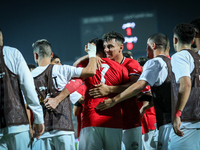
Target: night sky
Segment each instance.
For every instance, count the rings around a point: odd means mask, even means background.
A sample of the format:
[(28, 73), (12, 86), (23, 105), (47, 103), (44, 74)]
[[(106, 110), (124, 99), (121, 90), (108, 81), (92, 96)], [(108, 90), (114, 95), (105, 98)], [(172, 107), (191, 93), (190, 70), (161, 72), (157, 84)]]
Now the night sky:
[[(105, 0), (101, 1), (91, 0), (85, 0), (79, 1), (75, 0), (71, 1), (49, 0), (50, 1), (42, 0), (25, 0), (17, 1), (1, 0), (0, 5), (0, 27), (3, 33), (4, 39), (4, 45), (11, 46), (19, 49), (28, 63), (34, 63), (33, 57), (32, 46), (31, 48), (32, 43), (39, 39), (45, 38), (51, 43), (54, 53), (60, 56), (62, 63), (71, 64), (75, 61), (75, 59), (81, 56), (84, 49), (81, 45), (80, 20), (84, 17), (111, 15), (125, 13), (136, 13), (150, 11), (155, 11), (157, 16), (157, 26), (158, 32), (164, 33), (169, 37), (171, 42), (170, 46), (171, 46), (170, 54), (174, 53), (172, 41), (173, 33), (173, 28), (178, 24), (183, 22), (188, 23), (194, 18), (200, 16), (200, 1), (184, 1), (178, 0), (174, 2), (172, 0), (168, 1), (160, 0), (142, 0), (138, 1), (132, 0)], [(146, 56), (144, 49), (144, 56)]]

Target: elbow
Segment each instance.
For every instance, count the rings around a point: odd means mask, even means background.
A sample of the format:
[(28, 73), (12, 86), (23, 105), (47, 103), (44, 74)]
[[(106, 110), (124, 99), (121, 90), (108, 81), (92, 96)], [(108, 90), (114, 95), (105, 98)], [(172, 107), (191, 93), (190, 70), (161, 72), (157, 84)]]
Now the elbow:
[(88, 72), (87, 77), (94, 77), (92, 76), (96, 75), (96, 69), (95, 71), (93, 70), (89, 71)]

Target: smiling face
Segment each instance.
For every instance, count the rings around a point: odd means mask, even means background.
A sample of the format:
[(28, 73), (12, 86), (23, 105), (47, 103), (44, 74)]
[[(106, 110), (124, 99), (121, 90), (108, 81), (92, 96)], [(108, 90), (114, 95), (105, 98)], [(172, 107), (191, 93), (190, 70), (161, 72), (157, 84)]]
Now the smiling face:
[(104, 51), (106, 55), (106, 57), (111, 59), (112, 60), (116, 60), (116, 58), (120, 55), (122, 55), (123, 46), (124, 45), (119, 43), (121, 42), (118, 42), (114, 39), (113, 39), (109, 41), (104, 41)]

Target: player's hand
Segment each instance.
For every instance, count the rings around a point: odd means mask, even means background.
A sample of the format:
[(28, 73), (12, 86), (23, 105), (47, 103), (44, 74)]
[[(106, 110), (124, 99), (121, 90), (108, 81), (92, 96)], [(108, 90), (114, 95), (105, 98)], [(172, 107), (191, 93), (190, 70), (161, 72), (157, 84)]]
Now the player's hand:
[(44, 124), (33, 124), (33, 128), (36, 134), (36, 135), (37, 141), (42, 134), (43, 134), (44, 130), (45, 129)]
[(97, 105), (96, 108), (97, 109), (101, 110), (101, 111), (109, 108), (114, 106), (116, 103), (111, 99), (105, 99), (105, 100)]
[(97, 65), (97, 69), (100, 70), (102, 67), (102, 62), (106, 62), (103, 60), (98, 56), (96, 56)]
[(96, 98), (108, 95), (109, 93), (109, 86), (106, 85), (106, 84), (100, 83), (102, 84), (95, 85), (95, 88), (89, 90), (89, 91), (90, 96), (94, 96), (92, 97)]
[(59, 102), (56, 98), (51, 98), (49, 97), (45, 99), (44, 102), (46, 108), (50, 110), (52, 110), (56, 108), (58, 106)]
[(180, 130), (181, 122), (181, 121), (180, 117), (175, 117), (173, 123), (173, 127), (175, 134), (181, 137), (185, 134)]

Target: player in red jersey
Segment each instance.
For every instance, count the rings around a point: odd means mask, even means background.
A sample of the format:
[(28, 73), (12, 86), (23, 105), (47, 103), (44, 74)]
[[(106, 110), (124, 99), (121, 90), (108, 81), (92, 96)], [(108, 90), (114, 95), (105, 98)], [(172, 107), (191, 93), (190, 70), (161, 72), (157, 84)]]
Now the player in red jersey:
[[(129, 73), (130, 83), (122, 86), (108, 86), (104, 84), (97, 85), (94, 89), (90, 90), (90, 94), (95, 97), (99, 97), (107, 95), (111, 93), (119, 93), (126, 89), (128, 86), (137, 81), (141, 73), (141, 68), (139, 64), (136, 60), (129, 58), (127, 58), (123, 57), (122, 51), (124, 47), (123, 45), (124, 39), (124, 37), (119, 33), (112, 31), (105, 34), (104, 34), (103, 38), (104, 42), (104, 52), (106, 53), (106, 57), (117, 62), (128, 69)], [(123, 114), (123, 140), (122, 140), (126, 148), (126, 149), (130, 149), (135, 148), (142, 149), (142, 135), (141, 118), (139, 110), (137, 104), (137, 100), (136, 96), (122, 102)]]
[[(100, 111), (95, 108), (98, 104), (102, 102), (109, 97), (113, 97), (117, 94), (110, 94), (106, 96), (99, 98), (94, 98), (89, 95), (88, 91), (96, 85), (101, 83), (105, 83), (107, 85), (121, 85), (126, 83), (129, 81), (128, 70), (122, 66), (118, 63), (107, 58), (102, 58), (103, 62), (102, 63), (102, 68), (96, 71), (96, 76), (93, 78), (85, 78), (85, 84), (87, 88), (85, 95), (84, 105), (83, 109), (82, 126), (79, 143), (79, 150), (91, 150), (98, 149), (111, 150), (109, 149), (121, 150), (122, 130), (123, 124), (121, 110), (121, 104), (117, 105), (110, 109), (104, 111)], [(86, 60), (82, 63), (82, 68), (86, 64)], [(98, 43), (97, 46), (97, 52), (99, 56), (98, 47)], [(103, 51), (103, 40), (102, 42), (102, 53)], [(100, 41), (102, 40), (97, 40)]]
[[(86, 150), (101, 149), (121, 149), (122, 127), (122, 123), (121, 106), (120, 104), (114, 108), (113, 109), (109, 109), (106, 111), (100, 111), (95, 109), (96, 106), (101, 102), (108, 97), (112, 97), (116, 94), (111, 94), (105, 97), (98, 98), (94, 98), (89, 95), (88, 91), (96, 85), (101, 83), (105, 83), (107, 85), (118, 85), (123, 84), (129, 81), (127, 69), (116, 62), (113, 61), (107, 58), (103, 58), (101, 59), (105, 61), (103, 62), (102, 63), (102, 68), (95, 73), (97, 73), (95, 77), (93, 78), (89, 78), (85, 79), (85, 84), (87, 88), (85, 95), (82, 122), (82, 129), (80, 134), (79, 149), (79, 150), (83, 150), (88, 149)], [(113, 134), (115, 134), (114, 138)], [(102, 45), (103, 47), (103, 42)]]

